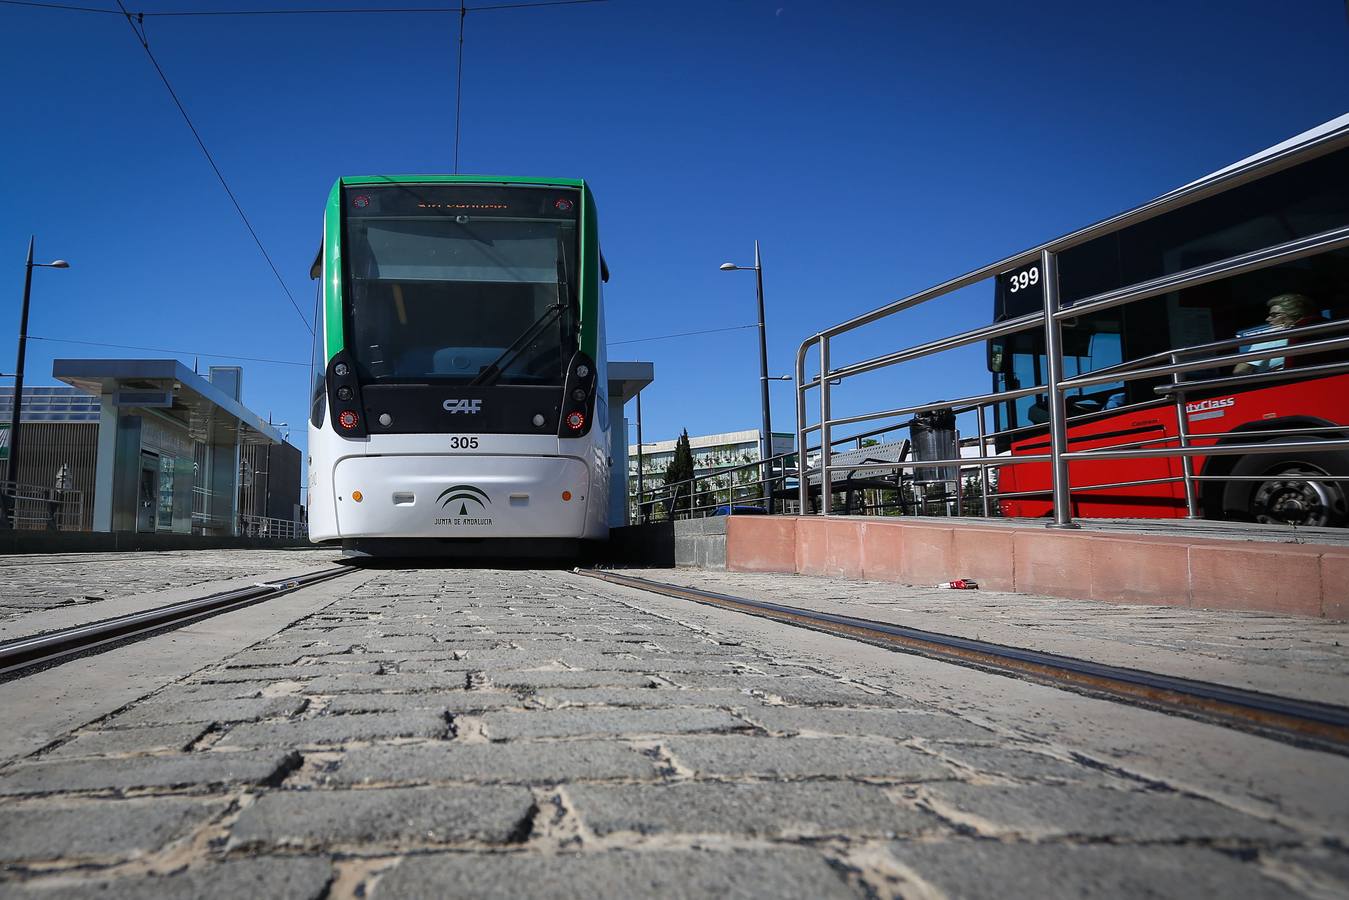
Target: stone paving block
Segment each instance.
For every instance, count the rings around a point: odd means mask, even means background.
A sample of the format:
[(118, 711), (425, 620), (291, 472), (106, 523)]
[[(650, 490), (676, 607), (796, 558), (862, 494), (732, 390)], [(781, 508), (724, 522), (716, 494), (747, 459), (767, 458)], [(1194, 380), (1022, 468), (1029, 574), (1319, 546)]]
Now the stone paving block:
[(775, 738), (743, 735), (672, 737), (662, 742), (676, 763), (693, 771), (695, 777), (718, 776), (751, 776), (764, 778), (837, 777), (866, 777), (905, 781), (951, 778), (952, 770), (933, 757), (891, 741), (860, 738)]
[(928, 740), (975, 739), (991, 739), (997, 736), (993, 732), (953, 716), (942, 714), (916, 713), (894, 710), (781, 707), (755, 707), (747, 716), (755, 724), (773, 732), (830, 735), (875, 735), (900, 739), (923, 738)]
[(348, 692), (376, 692), (381, 691), (402, 692), (461, 689), (467, 687), (467, 675), (463, 672), (408, 674), (393, 673), (380, 675), (342, 674), (324, 675), (309, 682), (305, 687), (306, 693), (321, 694)]
[(751, 688), (754, 692), (790, 706), (829, 706), (913, 708), (913, 701), (896, 695), (870, 691), (829, 678), (820, 676), (788, 676), (763, 680), (762, 686)]
[(181, 682), (169, 685), (142, 701), (144, 703), (169, 703), (182, 701), (199, 702), (206, 700), (226, 700), (255, 698), (261, 696), (262, 691), (275, 683), (255, 681), (205, 684)]
[(1257, 865), (1213, 850), (1196, 847), (1047, 844), (1010, 844), (993, 841), (953, 841), (936, 843), (902, 842), (891, 844), (889, 854), (928, 885), (950, 897), (965, 900), (1005, 900), (1010, 897), (1033, 897), (1039, 900), (1079, 900), (1086, 897), (1215, 898), (1234, 900), (1291, 896), (1287, 887), (1263, 877)]
[(552, 706), (611, 706), (656, 708), (688, 706), (701, 707), (739, 707), (758, 704), (758, 700), (748, 693), (736, 690), (700, 690), (667, 688), (562, 688), (541, 690), (531, 697), (537, 703)]
[(274, 784), (301, 763), (298, 754), (273, 750), (252, 752), (203, 752), (178, 755), (119, 759), (98, 759), (23, 763), (10, 767), (0, 774), (0, 795), (34, 794), (91, 790), (191, 786), (205, 787), (220, 784)]
[(181, 837), (226, 809), (228, 802), (167, 797), (150, 799), (86, 801), (74, 804), (8, 806), (0, 810), (0, 862), (121, 858), (151, 852)]
[(523, 702), (516, 694), (506, 692), (475, 690), (417, 693), (351, 693), (335, 694), (326, 701), (325, 711), (332, 713), (391, 712), (419, 709), (431, 709), (444, 712), (465, 713), (508, 707), (522, 706)]
[(939, 815), (989, 836), (1017, 835), (1039, 839), (1060, 836), (1162, 841), (1212, 839), (1287, 840), (1296, 836), (1288, 829), (1207, 801), (1171, 792), (1153, 791), (1124, 791), (1089, 785), (973, 785), (960, 782), (928, 785), (922, 790), (930, 805)]
[(329, 860), (298, 857), (259, 858), (208, 864), (183, 870), (166, 876), (133, 876), (112, 880), (92, 880), (76, 885), (43, 886), (44, 880), (25, 882), (22, 886), (4, 885), (5, 892), (14, 891), (16, 896), (30, 897), (34, 900), (83, 900), (91, 896), (114, 898), (133, 897), (139, 900), (238, 900), (242, 898), (284, 898), (288, 900), (319, 900), (326, 895), (333, 872)]
[(515, 688), (538, 689), (561, 687), (635, 687), (640, 688), (653, 687), (658, 684), (650, 675), (621, 672), (556, 671), (488, 671), (483, 674), (489, 683), (498, 688), (507, 689)]
[(531, 791), (520, 787), (479, 787), (459, 786), (451, 788), (405, 788), (344, 790), (277, 791), (265, 795), (242, 813), (231, 830), (231, 845), (336, 845), (398, 842), (403, 845), (443, 844), (470, 841), (505, 844), (521, 840), (535, 810)]
[(743, 730), (750, 727), (746, 722), (722, 710), (693, 708), (653, 709), (602, 709), (569, 709), (487, 713), (482, 718), (486, 735), (493, 740), (550, 737), (572, 737), (590, 735), (641, 735)]
[(260, 682), (291, 681), (309, 679), (330, 671), (327, 667), (302, 666), (301, 665), (280, 667), (255, 667), (243, 669), (220, 669), (197, 673), (194, 677), (194, 682), (205, 684), (237, 682)]
[(1265, 855), (1266, 861), (1274, 863), (1284, 870), (1290, 865), (1310, 876), (1312, 880), (1324, 886), (1326, 890), (1349, 897), (1349, 850), (1342, 845), (1337, 849), (1323, 847), (1314, 849), (1304, 848), (1279, 849)]
[(1058, 759), (1044, 754), (1006, 747), (964, 746), (957, 744), (941, 744), (932, 749), (937, 755), (973, 769), (1003, 777), (1036, 780), (1099, 782), (1108, 781), (1124, 787), (1127, 782), (1087, 766)]
[(942, 827), (935, 816), (891, 801), (884, 788), (867, 784), (814, 782), (737, 784), (688, 782), (665, 785), (576, 785), (565, 788), (583, 822), (599, 836), (621, 832), (747, 836), (776, 838), (839, 835), (883, 837), (917, 833)]
[(152, 726), (81, 733), (66, 743), (43, 753), (42, 759), (66, 758), (144, 753), (166, 751), (183, 751), (210, 728), (210, 723), (188, 723), (160, 726)]
[(526, 893), (533, 900), (630, 900), (637, 897), (658, 897), (670, 900), (717, 897), (738, 900), (769, 897), (793, 897), (826, 899), (856, 897), (822, 855), (812, 850), (787, 848), (762, 851), (715, 852), (698, 850), (635, 852), (630, 851), (549, 855), (460, 853), (410, 856), (378, 881), (373, 897), (439, 900), (451, 884), (457, 896), (514, 900)]
[(359, 713), (336, 715), (321, 715), (313, 718), (276, 722), (252, 723), (235, 726), (217, 743), (216, 747), (294, 747), (407, 737), (445, 739), (449, 734), (449, 722), (444, 714), (434, 710), (410, 710), (396, 713)]
[(551, 743), (436, 744), (363, 747), (348, 751), (330, 780), (338, 784), (465, 781), (492, 783), (540, 784), (565, 782), (581, 779), (650, 779), (656, 775), (658, 762), (649, 756), (615, 741), (576, 741), (563, 744)]
[(185, 699), (159, 703), (153, 699), (137, 704), (128, 710), (114, 716), (103, 723), (108, 728), (135, 727), (139, 726), (207, 722), (229, 723), (290, 716), (300, 712), (308, 701), (300, 697), (260, 697), (244, 699), (195, 701)]
[(241, 666), (256, 666), (291, 665), (303, 658), (345, 656), (351, 654), (351, 644), (298, 644), (276, 645), (265, 644), (239, 653), (226, 662), (226, 667)]

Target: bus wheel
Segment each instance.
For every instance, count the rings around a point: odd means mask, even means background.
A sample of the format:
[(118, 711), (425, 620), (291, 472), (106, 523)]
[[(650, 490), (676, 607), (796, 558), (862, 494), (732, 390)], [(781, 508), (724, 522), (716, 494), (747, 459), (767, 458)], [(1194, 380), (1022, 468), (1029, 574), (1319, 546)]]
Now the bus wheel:
[(1333, 474), (1349, 474), (1349, 460), (1345, 454), (1333, 452), (1305, 454), (1317, 461), (1296, 458), (1293, 454), (1244, 457), (1231, 474), (1269, 476), (1269, 480), (1251, 483), (1247, 512), (1256, 521), (1267, 524), (1306, 526), (1342, 526), (1349, 520), (1349, 504), (1346, 500), (1343, 482), (1295, 480), (1281, 476), (1325, 476)]

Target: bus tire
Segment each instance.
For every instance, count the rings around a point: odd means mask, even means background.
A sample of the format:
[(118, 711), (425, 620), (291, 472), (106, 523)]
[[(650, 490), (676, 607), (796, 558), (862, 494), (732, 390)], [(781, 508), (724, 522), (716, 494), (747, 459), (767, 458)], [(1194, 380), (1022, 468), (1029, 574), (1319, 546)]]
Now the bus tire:
[[(1228, 482), (1223, 493), (1223, 508), (1228, 515), (1268, 524), (1329, 527), (1349, 525), (1349, 503), (1343, 482), (1316, 482), (1283, 480), (1278, 475), (1310, 475), (1349, 476), (1349, 452), (1338, 449), (1307, 451), (1291, 450), (1240, 457), (1230, 473), (1235, 476), (1270, 476), (1269, 480), (1256, 482)], [(1269, 442), (1278, 443), (1296, 440), (1290, 438)]]

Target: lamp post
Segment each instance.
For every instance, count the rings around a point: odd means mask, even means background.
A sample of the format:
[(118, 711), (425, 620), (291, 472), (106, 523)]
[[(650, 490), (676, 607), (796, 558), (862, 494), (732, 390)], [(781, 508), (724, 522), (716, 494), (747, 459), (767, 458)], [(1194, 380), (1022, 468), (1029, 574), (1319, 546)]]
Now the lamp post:
[[(31, 235), (25, 267), (25, 278), (14, 380), (14, 393), (9, 430), (9, 450), (6, 462), (4, 483), (16, 482), (18, 473), (18, 455), (20, 447), (20, 423), (26, 352), (26, 346), (30, 301), (32, 274), (34, 267), (69, 268), (69, 263), (60, 259), (47, 263), (33, 263), (35, 238)], [(0, 489), (0, 527), (12, 527), (13, 523), (8, 504), (7, 486)]]
[(755, 272), (757, 300), (761, 398), (761, 434), (760, 445), (761, 463), (764, 467), (762, 474), (765, 508), (767, 512), (772, 513), (771, 478), (772, 437), (769, 388), (768, 381), (764, 299), (760, 246), (756, 239), (753, 267), (738, 266), (729, 262), (721, 264), (720, 269), (724, 271), (751, 270)]
[(645, 524), (645, 518), (642, 504), (644, 489), (644, 468), (641, 399), (641, 392), (639, 388), (636, 399), (637, 447), (637, 524)]

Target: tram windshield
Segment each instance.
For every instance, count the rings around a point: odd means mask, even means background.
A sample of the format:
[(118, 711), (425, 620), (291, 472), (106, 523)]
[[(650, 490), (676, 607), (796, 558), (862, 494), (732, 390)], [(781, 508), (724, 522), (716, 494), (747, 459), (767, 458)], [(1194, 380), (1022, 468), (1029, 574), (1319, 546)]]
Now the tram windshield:
[(578, 191), (558, 189), (403, 184), (343, 188), (345, 307), (353, 354), (363, 383), (481, 383), (487, 375), (494, 384), (562, 385), (565, 365), (575, 347)]

